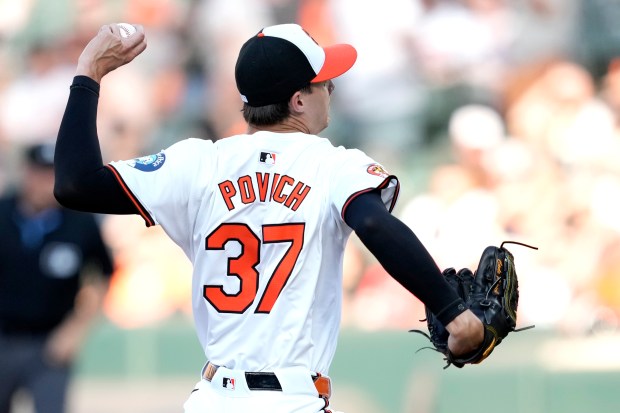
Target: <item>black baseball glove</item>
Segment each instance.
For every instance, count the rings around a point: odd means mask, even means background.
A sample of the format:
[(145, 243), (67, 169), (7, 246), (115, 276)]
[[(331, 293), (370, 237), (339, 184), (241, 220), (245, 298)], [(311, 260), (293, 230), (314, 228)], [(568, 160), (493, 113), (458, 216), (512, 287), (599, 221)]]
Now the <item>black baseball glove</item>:
[(431, 342), (434, 347), (427, 347), (435, 350), (443, 354), (447, 363), (446, 368), (452, 365), (460, 368), (467, 364), (477, 364), (483, 361), (501, 342), (510, 332), (524, 330), (535, 326), (516, 329), (517, 308), (519, 295), (517, 274), (515, 268), (513, 255), (503, 245), (509, 243), (522, 245), (534, 249), (538, 248), (516, 242), (504, 241), (500, 247), (490, 246), (483, 251), (478, 267), (475, 273), (465, 267), (457, 272), (454, 268), (445, 269), (442, 273), (446, 280), (464, 301), (466, 305), (482, 322), (484, 326), (484, 338), (480, 347), (471, 353), (463, 356), (456, 357), (448, 350), (448, 339), (449, 333), (433, 313), (426, 307), (426, 320), (429, 333), (427, 334), (419, 330), (409, 330), (425, 335)]

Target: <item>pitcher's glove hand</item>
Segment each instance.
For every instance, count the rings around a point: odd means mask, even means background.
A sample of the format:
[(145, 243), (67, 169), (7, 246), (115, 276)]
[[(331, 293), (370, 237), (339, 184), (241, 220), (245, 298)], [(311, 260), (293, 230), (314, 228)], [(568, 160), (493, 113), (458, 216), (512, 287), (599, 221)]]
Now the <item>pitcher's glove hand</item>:
[(460, 368), (467, 364), (478, 364), (488, 357), (493, 350), (510, 332), (525, 330), (534, 326), (516, 329), (516, 318), (519, 294), (517, 274), (515, 268), (513, 255), (503, 245), (509, 243), (522, 245), (530, 248), (537, 249), (528, 245), (510, 241), (504, 241), (500, 247), (490, 246), (483, 251), (478, 267), (475, 273), (465, 267), (457, 272), (454, 268), (445, 269), (442, 273), (446, 280), (464, 301), (467, 307), (482, 321), (484, 328), (484, 338), (479, 348), (468, 354), (457, 357), (452, 354), (448, 348), (448, 341), (449, 333), (433, 313), (426, 307), (426, 320), (429, 333), (427, 334), (419, 330), (410, 330), (425, 335), (431, 342), (434, 347), (427, 347), (444, 354), (447, 364), (444, 368), (454, 365)]

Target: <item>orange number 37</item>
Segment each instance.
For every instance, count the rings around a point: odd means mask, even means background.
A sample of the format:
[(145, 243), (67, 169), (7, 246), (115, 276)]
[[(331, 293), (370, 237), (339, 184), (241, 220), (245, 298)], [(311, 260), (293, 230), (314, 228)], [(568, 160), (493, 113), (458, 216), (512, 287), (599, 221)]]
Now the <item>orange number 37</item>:
[(303, 246), (305, 223), (298, 223), (267, 225), (262, 226), (262, 243), (258, 237), (247, 225), (238, 223), (228, 223), (220, 226), (207, 236), (205, 246), (206, 250), (224, 250), (226, 244), (230, 241), (237, 241), (241, 247), (241, 252), (238, 256), (228, 258), (228, 268), (227, 275), (237, 277), (240, 281), (240, 286), (238, 292), (231, 294), (224, 291), (223, 285), (204, 285), (203, 296), (218, 311), (224, 313), (244, 313), (254, 302), (258, 293), (259, 279), (260, 275), (256, 268), (260, 261), (260, 254), (261, 244), (282, 243), (291, 243), (269, 279), (255, 311), (257, 313), (270, 313), (276, 301), (291, 275)]

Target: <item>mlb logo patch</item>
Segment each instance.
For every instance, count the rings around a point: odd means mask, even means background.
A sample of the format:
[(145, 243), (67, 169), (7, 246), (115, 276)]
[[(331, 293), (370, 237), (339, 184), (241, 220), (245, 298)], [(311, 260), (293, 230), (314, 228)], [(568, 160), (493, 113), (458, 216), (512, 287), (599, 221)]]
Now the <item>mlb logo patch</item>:
[(235, 379), (233, 378), (224, 377), (223, 380), (223, 387), (227, 389), (228, 390), (234, 390), (235, 388)]
[(260, 152), (259, 162), (264, 163), (270, 165), (274, 165), (276, 162), (276, 156), (277, 154), (273, 152)]

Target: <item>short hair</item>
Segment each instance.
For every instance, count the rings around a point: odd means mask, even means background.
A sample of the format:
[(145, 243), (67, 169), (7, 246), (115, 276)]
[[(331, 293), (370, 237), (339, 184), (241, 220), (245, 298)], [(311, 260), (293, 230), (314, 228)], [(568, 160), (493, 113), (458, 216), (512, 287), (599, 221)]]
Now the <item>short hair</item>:
[[(248, 124), (256, 126), (268, 126), (275, 125), (283, 121), (290, 116), (289, 102), (290, 96), (287, 100), (280, 102), (263, 106), (253, 107), (244, 102), (242, 111), (244, 119)], [(298, 90), (305, 94), (312, 94), (312, 84), (309, 84)]]

